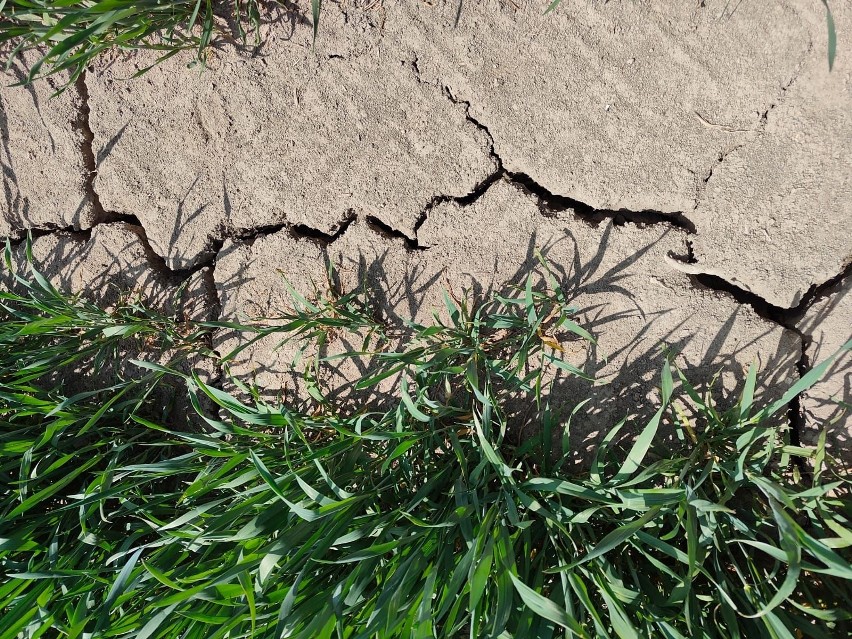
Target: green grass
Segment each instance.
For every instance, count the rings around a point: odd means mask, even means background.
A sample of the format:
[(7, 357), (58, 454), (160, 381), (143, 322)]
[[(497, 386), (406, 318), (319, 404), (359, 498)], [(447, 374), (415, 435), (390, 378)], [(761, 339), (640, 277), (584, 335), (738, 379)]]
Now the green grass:
[(833, 16), (831, 12), (828, 0), (822, 0), (826, 13), (827, 35), (827, 55), (829, 72), (833, 69), (834, 62), (836, 57), (837, 37)]
[[(849, 480), (835, 475), (823, 441), (815, 448), (790, 447), (777, 424), (787, 401), (819, 378), (829, 361), (810, 372), (777, 403), (754, 406), (755, 368), (750, 369), (739, 401), (723, 413), (670, 365), (660, 372), (661, 405), (648, 424), (616, 424), (584, 472), (564, 467), (565, 452), (572, 451), (571, 414), (583, 404), (550, 406), (546, 387), (554, 375), (581, 375), (560, 357), (560, 339), (593, 339), (572, 319), (575, 314), (543, 262), (521, 288), (475, 307), (447, 295), (443, 319), (410, 327), (412, 337), (400, 351), (367, 306), (363, 290), (309, 301), (294, 293), (294, 310), (275, 327), (234, 326), (250, 340), (275, 334), (304, 344), (352, 331), (364, 348), (342, 358), (372, 354), (372, 371), (349, 390), (360, 393), (393, 380), (394, 399), (369, 409), (343, 411), (312, 383), (313, 405), (301, 407), (263, 402), (260, 390), (232, 377), (233, 393), (206, 384), (183, 365), (189, 352), (213, 357), (202, 338), (215, 324), (186, 325), (128, 302), (107, 312), (56, 291), (31, 267), (0, 300), (0, 580), (0, 637), (502, 637), (840, 637), (849, 631), (852, 585)], [(164, 346), (177, 353), (172, 364), (138, 363), (147, 374), (95, 392), (66, 398), (52, 380), (70, 364), (89, 372), (124, 350), (155, 351)], [(182, 385), (198, 412), (201, 426), (184, 430), (152, 417), (151, 393), (160, 384)], [(519, 440), (514, 428), (519, 401), (528, 407), (538, 434)], [(657, 446), (663, 428), (679, 434), (679, 445)], [(620, 428), (636, 433), (625, 450), (617, 444)], [(807, 458), (812, 472), (798, 472), (791, 455)], [(334, 362), (307, 362), (306, 376), (320, 367)], [(695, 408), (691, 418), (680, 408), (686, 401)]]
[[(202, 0), (0, 0), (0, 41), (10, 52), (6, 59), (10, 62), (19, 51), (37, 51), (39, 60), (30, 68), (27, 82), (39, 77), (65, 71), (69, 74), (68, 84), (73, 83), (100, 54), (116, 49), (129, 50), (152, 50), (160, 53), (153, 67), (185, 49), (196, 51), (195, 62), (205, 64), (210, 47), (219, 39), (245, 43), (252, 33), (255, 44), (260, 42), (260, 28), (264, 13), (277, 3), (273, 0), (235, 0), (227, 2)], [(311, 0), (314, 40), (317, 36), (322, 0)], [(140, 75), (152, 67), (140, 70)]]
[(204, 59), (216, 27), (212, 0), (180, 0), (165, 2), (154, 0), (83, 0), (72, 2), (58, 0), (38, 1), (4, 1), (0, 15), (0, 42), (14, 50), (7, 58), (11, 61), (17, 51), (35, 50), (44, 54), (31, 68), (28, 80), (46, 74), (68, 71), (72, 84), (98, 55), (113, 48), (132, 49), (151, 49), (161, 52), (160, 62), (183, 50), (196, 49), (200, 61)]
[[(114, 49), (134, 50), (147, 49), (159, 52), (158, 64), (183, 50), (195, 50), (197, 62), (205, 63), (209, 48), (217, 38), (246, 41), (250, 31), (257, 42), (265, 3), (260, 0), (237, 0), (222, 3), (206, 0), (0, 0), (0, 43), (11, 49), (10, 61), (18, 51), (37, 50), (41, 57), (30, 70), (28, 81), (38, 76), (67, 71), (72, 84), (99, 54)], [(315, 38), (317, 30), (321, 0), (312, 0)]]

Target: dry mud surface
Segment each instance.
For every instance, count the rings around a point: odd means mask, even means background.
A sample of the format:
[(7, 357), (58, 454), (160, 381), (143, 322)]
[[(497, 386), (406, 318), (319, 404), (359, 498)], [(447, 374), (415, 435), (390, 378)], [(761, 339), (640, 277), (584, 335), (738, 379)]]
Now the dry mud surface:
[[(599, 342), (593, 349), (573, 344), (570, 358), (602, 380), (591, 390), (570, 380), (553, 391), (567, 407), (592, 393), (593, 398), (576, 427), (591, 439), (626, 414), (642, 414), (655, 389), (666, 346), (694, 382), (706, 384), (720, 373), (720, 385), (733, 394), (751, 361), (761, 367), (763, 397), (775, 397), (852, 336), (850, 273), (852, 251), (852, 5), (833, 3), (840, 50), (833, 71), (827, 71), (825, 13), (815, 1), (649, 3), (570, 1), (544, 16), (545, 2), (325, 2), (316, 47), (302, 5), (268, 14), (257, 48), (217, 47), (203, 72), (180, 55), (132, 80), (153, 59), (142, 54), (106, 57), (57, 99), (49, 82), (0, 89), (4, 205), (0, 233), (18, 242), (28, 228), (39, 231), (34, 256), (55, 281), (103, 300), (120, 288), (133, 288), (164, 307), (188, 277), (184, 314), (239, 320), (284, 312), (291, 302), (283, 278), (308, 297), (326, 285), (326, 262), (335, 265), (339, 287), (349, 291), (366, 278), (376, 313), (390, 323), (427, 318), (446, 288), (479, 294), (518, 280), (542, 249)], [(850, 364), (847, 356), (788, 416), (802, 442), (813, 443), (827, 420), (833, 452), (852, 461), (849, 438)], [(275, 394), (304, 397), (291, 366), (294, 353), (269, 339), (244, 350), (233, 366)], [(361, 374), (355, 367), (328, 371), (328, 387)], [(214, 339), (222, 352), (239, 344), (239, 337), (222, 330)], [(5, 84), (20, 78), (29, 60), (17, 60)]]

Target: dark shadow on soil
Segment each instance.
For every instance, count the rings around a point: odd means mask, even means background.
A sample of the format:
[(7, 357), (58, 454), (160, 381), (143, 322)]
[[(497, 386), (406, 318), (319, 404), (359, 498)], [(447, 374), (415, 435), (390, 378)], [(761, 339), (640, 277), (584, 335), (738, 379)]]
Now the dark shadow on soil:
[[(848, 416), (852, 406), (852, 354), (847, 352), (832, 363), (824, 374), (832, 379), (834, 385), (829, 389), (822, 388), (818, 385), (810, 391), (805, 393), (806, 401), (802, 401), (802, 424), (800, 430), (802, 444), (810, 446), (816, 445), (822, 429), (826, 430), (826, 449), (846, 462), (847, 470), (852, 470), (852, 443), (848, 423)], [(812, 368), (834, 354), (833, 347), (828, 346), (818, 329), (828, 315), (836, 312), (836, 308), (852, 295), (852, 285), (847, 281), (845, 286), (834, 292), (819, 311), (808, 317), (807, 321), (799, 325), (807, 340), (804, 365)], [(850, 326), (847, 339), (852, 339), (852, 320)]]

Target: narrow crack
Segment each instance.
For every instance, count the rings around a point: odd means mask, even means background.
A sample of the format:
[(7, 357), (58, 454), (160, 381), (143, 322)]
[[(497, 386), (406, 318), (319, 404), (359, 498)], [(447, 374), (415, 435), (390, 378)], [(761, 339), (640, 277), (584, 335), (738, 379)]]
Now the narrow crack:
[(771, 112), (782, 103), (787, 92), (799, 78), (808, 59), (813, 50), (813, 41), (809, 40), (808, 45), (804, 54), (800, 59), (795, 71), (790, 79), (786, 84), (782, 86), (778, 97), (767, 108), (761, 115), (758, 130), (763, 133), (768, 123), (768, 117)]
[(84, 179), (84, 187), (85, 193), (91, 204), (94, 219), (96, 223), (104, 219), (104, 210), (94, 184), (97, 172), (97, 165), (93, 147), (94, 135), (90, 123), (90, 116), (89, 93), (86, 81), (86, 73), (85, 69), (74, 83), (81, 100), (81, 104), (76, 123), (76, 127), (80, 130), (83, 139), (80, 148), (85, 170)]
[(72, 225), (68, 226), (62, 226), (48, 222), (38, 226), (24, 229), (24, 234), (20, 236), (6, 238), (13, 249), (17, 248), (26, 243), (29, 236), (33, 240), (55, 234), (71, 235), (77, 238), (81, 241), (87, 241), (91, 238), (92, 229), (80, 229)]
[[(794, 446), (801, 446), (801, 435), (807, 427), (802, 400), (803, 393), (799, 393), (792, 398), (788, 406), (787, 418), (790, 425), (790, 443)], [(812, 338), (797, 329), (796, 333), (800, 336), (801, 350), (800, 356), (795, 365), (800, 380), (810, 371), (812, 367), (807, 351), (812, 342)], [(793, 454), (792, 459), (801, 472), (808, 473), (809, 469), (805, 457)]]
[(350, 209), (339, 223), (336, 230), (330, 234), (304, 224), (297, 224), (290, 226), (290, 232), (297, 238), (314, 240), (323, 246), (328, 246), (343, 236), (350, 226), (357, 218), (355, 211)]
[[(406, 237), (402, 232), (393, 229), (381, 222), (388, 229), (391, 236), (404, 237), (408, 240), (407, 246), (413, 250), (426, 250), (430, 247), (421, 243), (418, 236), (419, 230), (427, 220), (430, 212), (437, 206), (445, 203), (452, 202), (462, 207), (469, 206), (484, 196), (493, 184), (506, 176), (501, 160), (491, 149), (498, 168), (478, 184), (468, 194), (461, 196), (439, 195), (432, 198), (424, 207), (414, 225), (414, 239)], [(380, 222), (377, 217), (369, 216), (368, 221), (373, 220)]]
[(410, 65), (412, 69), (414, 76), (418, 83), (423, 84), (429, 84), (432, 86), (436, 86), (423, 80), (419, 66), (419, 58), (415, 52), (413, 60), (410, 61)]
[(438, 88), (452, 103), (464, 107), (466, 120), (484, 133), (489, 141), (488, 154), (497, 168), (481, 182), (469, 193), (463, 196), (454, 196), (442, 195), (434, 197), (424, 208), (414, 226), (415, 238), (409, 241), (419, 248), (429, 248), (418, 241), (417, 233), (434, 207), (446, 202), (454, 202), (461, 206), (468, 206), (476, 202), (500, 179), (504, 179), (536, 197), (543, 215), (551, 217), (560, 212), (570, 211), (580, 219), (594, 226), (610, 218), (618, 226), (630, 223), (642, 226), (658, 224), (665, 224), (684, 230), (690, 234), (695, 234), (696, 228), (692, 221), (682, 212), (664, 212), (653, 210), (634, 211), (627, 209), (612, 210), (606, 209), (597, 209), (586, 203), (563, 195), (555, 194), (526, 174), (507, 170), (500, 155), (496, 150), (494, 138), (487, 126), (472, 115), (470, 101), (457, 98), (449, 87), (428, 82), (422, 78), (417, 56), (410, 63), (414, 75), (418, 82)]
[[(811, 370), (811, 364), (807, 352), (812, 341), (811, 337), (803, 332), (797, 325), (807, 309), (806, 305), (793, 308), (782, 308), (769, 303), (758, 295), (742, 288), (718, 276), (704, 273), (688, 275), (695, 285), (728, 295), (741, 305), (748, 305), (760, 317), (795, 333), (799, 338), (800, 350), (795, 366), (799, 380)], [(800, 446), (801, 436), (806, 427), (802, 405), (801, 394), (796, 394), (789, 403), (787, 411), (787, 420), (789, 425), (790, 443), (794, 446)], [(807, 472), (806, 458), (794, 455), (791, 458), (801, 472)]]
[[(89, 241), (92, 231), (102, 224), (123, 223), (137, 228), (140, 232), (139, 237), (149, 262), (154, 270), (168, 275), (177, 281), (182, 281), (204, 269), (214, 267), (219, 253), (227, 239), (251, 244), (256, 238), (263, 237), (286, 229), (295, 239), (308, 239), (324, 246), (332, 243), (342, 236), (358, 216), (351, 210), (340, 222), (335, 232), (330, 234), (304, 224), (293, 224), (286, 222), (278, 224), (261, 226), (250, 229), (232, 229), (226, 232), (220, 232), (216, 238), (211, 238), (202, 253), (205, 257), (187, 268), (177, 269), (170, 267), (164, 258), (152, 248), (144, 226), (139, 218), (135, 215), (106, 211), (103, 220), (82, 231), (69, 228), (52, 227), (41, 229), (29, 229), (33, 238), (39, 237), (58, 232), (71, 232)], [(11, 243), (17, 246), (26, 240), (22, 239)]]
[(219, 233), (218, 238), (212, 241), (217, 245), (215, 252), (217, 253), (224, 241), (229, 239), (251, 245), (256, 240), (260, 238), (275, 234), (289, 228), (287, 222), (260, 226), (252, 228), (241, 228)]
[(492, 158), (496, 160), (498, 169), (502, 169), (503, 165), (502, 160), (495, 150), (495, 145), (494, 138), (487, 126), (471, 115), (471, 102), (457, 98), (453, 95), (451, 90), (446, 84), (439, 87), (444, 95), (454, 104), (464, 106), (466, 120), (473, 124), (476, 128), (484, 132), (489, 141), (490, 148), (489, 153)]
[(213, 240), (214, 259), (226, 239), (252, 244), (256, 239), (286, 230), (296, 239), (305, 239), (313, 241), (322, 246), (327, 246), (340, 238), (357, 218), (355, 211), (350, 209), (338, 223), (333, 233), (328, 233), (314, 227), (301, 223), (294, 224), (290, 222), (286, 222), (249, 228), (223, 230), (219, 235), (219, 239)]
[[(429, 248), (420, 245), (416, 236), (416, 232), (413, 238), (385, 223), (377, 217), (368, 215), (364, 218), (366, 223), (369, 228), (383, 237), (402, 240), (409, 251), (423, 251)], [(422, 214), (415, 226), (415, 231), (426, 219), (426, 215)]]
[(761, 317), (791, 330), (797, 330), (795, 327), (814, 303), (831, 295), (839, 289), (846, 278), (852, 277), (852, 261), (845, 265), (842, 271), (821, 283), (812, 285), (794, 307), (783, 307), (772, 304), (757, 294), (737, 284), (708, 269), (703, 273), (695, 258), (692, 242), (687, 240), (688, 255), (686, 259), (671, 257), (672, 261), (680, 264), (679, 270), (685, 273), (695, 282), (703, 287), (728, 294), (741, 304), (748, 305)]
[[(93, 226), (106, 221), (112, 221), (104, 210), (94, 184), (95, 178), (97, 173), (96, 160), (93, 148), (94, 135), (90, 125), (89, 91), (86, 82), (86, 73), (84, 70), (76, 80), (74, 85), (80, 99), (80, 106), (75, 120), (71, 122), (71, 126), (78, 130), (82, 138), (79, 147), (79, 151), (83, 165), (83, 191), (85, 199), (90, 204), (92, 212)], [(23, 236), (19, 236), (19, 231), (13, 230), (13, 235), (9, 237), (11, 244), (16, 245), (25, 240), (27, 231), (35, 239), (53, 233), (63, 232), (72, 233), (85, 233), (87, 240), (91, 233), (91, 228), (83, 229), (78, 225), (61, 226), (50, 222), (46, 222), (20, 230), (24, 232)], [(16, 241), (11, 242), (13, 236)]]
[[(757, 127), (750, 132), (763, 134), (768, 124), (769, 114), (782, 103), (787, 91), (793, 86), (800, 76), (813, 48), (813, 40), (808, 42), (807, 48), (790, 79), (780, 89), (779, 95), (766, 108), (760, 115)], [(696, 184), (696, 191), (694, 200), (693, 211), (697, 210), (706, 189), (707, 184), (713, 176), (714, 172), (730, 155), (748, 144), (748, 141), (736, 145), (726, 150), (721, 151), (717, 159), (709, 168), (705, 177)], [(746, 133), (750, 131), (743, 130), (737, 132)], [(754, 141), (754, 137), (749, 141)]]
[[(250, 246), (258, 239), (283, 231), (288, 231), (293, 238), (313, 241), (321, 246), (326, 247), (340, 238), (357, 218), (356, 212), (349, 210), (346, 215), (339, 223), (334, 233), (330, 234), (304, 224), (293, 224), (289, 222), (261, 226), (249, 229), (220, 229), (216, 238), (211, 238), (204, 252), (208, 257), (196, 263), (192, 268), (187, 270), (187, 277), (204, 268), (209, 268), (211, 279), (215, 270), (218, 257), (226, 240), (230, 240), (246, 244)], [(212, 289), (214, 293), (215, 306), (221, 313), (221, 301), (214, 283)]]
[(442, 203), (454, 202), (461, 206), (467, 206), (475, 202), (487, 192), (490, 187), (506, 174), (502, 160), (496, 150), (493, 136), (487, 126), (471, 115), (471, 102), (456, 98), (448, 86), (428, 82), (422, 78), (416, 53), (410, 64), (414, 76), (418, 83), (427, 85), (436, 88), (449, 100), (454, 104), (464, 106), (465, 119), (485, 134), (489, 144), (488, 152), (489, 158), (495, 163), (495, 169), (478, 184), (467, 194), (460, 196), (442, 195), (434, 196), (425, 206), (414, 225), (414, 238), (407, 238), (409, 249), (424, 250), (429, 246), (422, 245), (417, 236), (419, 230), (426, 221), (431, 210)]
[(740, 143), (720, 152), (717, 158), (707, 171), (706, 175), (700, 182), (697, 181), (695, 192), (693, 211), (698, 209), (701, 200), (706, 190), (707, 185), (713, 176), (716, 169), (732, 154), (746, 145), (746, 143)]

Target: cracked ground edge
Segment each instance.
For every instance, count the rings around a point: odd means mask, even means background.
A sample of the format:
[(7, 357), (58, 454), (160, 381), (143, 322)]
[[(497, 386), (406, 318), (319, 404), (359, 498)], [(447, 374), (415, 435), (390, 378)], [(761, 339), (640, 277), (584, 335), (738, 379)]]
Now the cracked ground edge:
[[(90, 112), (88, 87), (84, 71), (74, 83), (81, 99), (76, 125), (82, 135), (80, 150), (84, 168), (83, 183), (86, 196), (93, 209), (93, 224), (86, 229), (45, 225), (27, 230), (33, 238), (58, 233), (71, 233), (80, 241), (89, 240), (93, 229), (100, 224), (124, 222), (140, 229), (139, 236), (152, 270), (168, 273), (179, 285), (203, 270), (211, 310), (221, 319), (221, 301), (212, 280), (218, 256), (226, 240), (248, 243), (286, 229), (296, 238), (306, 239), (327, 247), (340, 238), (354, 221), (363, 217), (353, 210), (348, 210), (331, 234), (307, 225), (288, 222), (248, 229), (219, 229), (213, 231), (199, 260), (187, 269), (173, 269), (151, 246), (139, 217), (104, 210), (95, 187), (96, 167), (93, 146), (94, 137), (89, 121)], [(454, 202), (460, 206), (469, 206), (485, 195), (494, 184), (503, 179), (536, 198), (541, 213), (546, 216), (568, 211), (580, 221), (595, 226), (608, 219), (617, 225), (634, 224), (641, 226), (661, 224), (686, 232), (688, 236), (697, 234), (695, 226), (684, 212), (669, 213), (651, 210), (599, 209), (569, 196), (553, 193), (526, 174), (509, 172), (496, 149), (494, 137), (486, 125), (471, 115), (471, 102), (454, 97), (449, 87), (422, 80), (416, 58), (410, 63), (417, 81), (435, 87), (454, 104), (464, 107), (465, 119), (485, 134), (489, 142), (488, 155), (497, 168), (467, 194), (459, 196), (439, 195), (432, 198), (419, 214), (411, 237), (370, 215), (363, 215), (364, 222), (375, 234), (403, 240), (404, 250), (423, 251), (429, 248), (420, 244), (417, 233), (434, 207), (444, 202)], [(823, 282), (812, 285), (796, 306), (787, 308), (772, 305), (758, 295), (710, 270), (704, 271), (693, 262), (691, 241), (686, 239), (687, 259), (670, 258), (687, 268), (677, 268), (687, 274), (693, 286), (709, 289), (733, 298), (739, 305), (748, 305), (762, 319), (798, 334), (802, 350), (795, 366), (800, 378), (813, 368), (807, 352), (813, 337), (798, 327), (797, 323), (814, 303), (835, 293), (852, 274), (852, 262), (846, 264), (842, 271)], [(794, 443), (798, 442), (804, 425), (800, 393), (792, 401), (789, 408), (789, 422)], [(795, 75), (781, 91), (785, 92), (797, 80)], [(767, 115), (777, 104), (772, 104), (764, 115), (763, 124)], [(11, 241), (11, 245), (18, 245), (27, 240)], [(712, 176), (712, 166), (707, 179)]]

